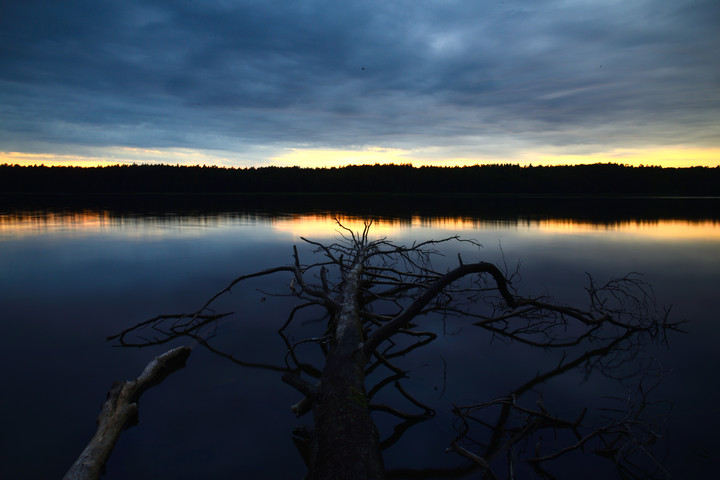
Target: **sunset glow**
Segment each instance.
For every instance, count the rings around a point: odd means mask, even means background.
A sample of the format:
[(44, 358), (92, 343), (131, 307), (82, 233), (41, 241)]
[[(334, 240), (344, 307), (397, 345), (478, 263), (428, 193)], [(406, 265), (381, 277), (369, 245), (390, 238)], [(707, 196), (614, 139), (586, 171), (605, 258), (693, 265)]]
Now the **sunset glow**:
[[(573, 235), (601, 232), (627, 233), (639, 238), (655, 238), (670, 241), (677, 239), (699, 239), (711, 241), (720, 241), (720, 223), (712, 221), (693, 222), (684, 220), (630, 221), (601, 224), (568, 219), (566, 220), (537, 220), (517, 221), (518, 227), (538, 234)], [(394, 232), (416, 228), (424, 228), (436, 231), (446, 231), (448, 236), (458, 234), (471, 238), (473, 234), (480, 234), (484, 230), (497, 226), (499, 222), (460, 217), (429, 217), (411, 216), (407, 221), (379, 219), (373, 221), (371, 232), (372, 238), (385, 237), (391, 238)], [(341, 229), (332, 215), (304, 215), (281, 220), (273, 219), (272, 224), (275, 230), (291, 233), (296, 237), (317, 238), (326, 238), (336, 236)], [(358, 232), (362, 231), (364, 224), (364, 218), (340, 216), (336, 219), (344, 226), (353, 231)], [(505, 225), (515, 223), (505, 221)]]
[[(8, 214), (0, 214), (0, 238), (32, 236), (51, 234), (62, 232), (72, 235), (100, 234), (114, 232), (122, 232), (125, 237), (133, 237), (136, 233), (137, 237), (164, 237), (171, 234), (167, 227), (182, 227), (182, 236), (196, 236), (201, 234), (204, 228), (217, 228), (232, 222), (237, 216), (226, 214), (204, 217), (170, 215), (157, 217), (145, 216), (125, 216), (102, 210), (63, 211), (38, 210), (40, 211), (19, 211)], [(130, 236), (127, 232), (134, 232)]]
[(720, 166), (720, 148), (710, 148), (702, 149), (694, 148), (675, 147), (671, 148), (622, 149), (579, 155), (537, 152), (527, 152), (511, 157), (442, 157), (442, 150), (436, 150), (429, 154), (424, 151), (418, 152), (407, 150), (374, 148), (354, 151), (348, 150), (329, 150), (295, 149), (272, 158), (272, 164), (280, 166), (335, 167), (350, 165), (381, 164), (410, 164), (416, 167), (427, 166), (442, 166), (449, 167), (491, 164), (517, 164), (522, 166), (535, 165), (549, 166), (554, 165), (571, 165), (605, 163), (613, 163), (634, 166), (654, 166), (679, 168), (696, 166), (713, 167)]
[(205, 165), (230, 166), (233, 164), (230, 155), (226, 156), (213, 152), (189, 149), (147, 149), (124, 147), (103, 147), (88, 149), (84, 154), (56, 154), (44, 153), (0, 152), (0, 164), (28, 166), (38, 165), (53, 166), (93, 167), (133, 164)]
[[(486, 231), (502, 226), (514, 225), (519, 229), (538, 235), (581, 235), (607, 233), (645, 239), (650, 238), (665, 241), (686, 240), (691, 239), (720, 243), (720, 223), (708, 220), (696, 222), (685, 220), (625, 221), (603, 224), (568, 219), (499, 221), (478, 219), (466, 217), (426, 217), (414, 215), (403, 219), (378, 218), (373, 220), (369, 236), (374, 239), (386, 237), (391, 240), (395, 234), (415, 229), (424, 229), (443, 232), (447, 236), (460, 235), (466, 238), (474, 238)], [(169, 231), (163, 226), (183, 226), (186, 235), (201, 235), (204, 229), (225, 227), (234, 223), (238, 217), (229, 214), (199, 218), (174, 216), (166, 217), (139, 217), (119, 216), (106, 211), (87, 210), (75, 212), (18, 212), (11, 214), (0, 215), (0, 238), (39, 235), (55, 232), (84, 233), (99, 233), (115, 229), (138, 231), (145, 235), (167, 235)], [(291, 235), (295, 239), (303, 238), (324, 240), (340, 238), (340, 234), (350, 233), (338, 225), (338, 221), (345, 227), (354, 232), (362, 232), (367, 219), (355, 216), (327, 214), (310, 214), (281, 217), (268, 217), (265, 221), (274, 231)]]
[(609, 224), (599, 224), (568, 219), (566, 220), (547, 220), (533, 221), (526, 224), (527, 228), (542, 234), (565, 235), (573, 235), (597, 233), (607, 233), (628, 235), (634, 238), (646, 240), (651, 238), (656, 240), (671, 241), (692, 239), (713, 242), (720, 241), (720, 223), (708, 220), (695, 222), (686, 220), (629, 221), (621, 221)]
[[(91, 1), (5, 0), (0, 8), (0, 289), (5, 322), (0, 344), (6, 367), (4, 478), (75, 478), (116, 402), (126, 389), (116, 381), (98, 419), (99, 431), (82, 453), (101, 396), (115, 379), (150, 377), (152, 385), (191, 362), (152, 392), (142, 427), (130, 433), (108, 466), (108, 477), (147, 480), (160, 478), (305, 477), (549, 476), (603, 480), (609, 476), (712, 478), (720, 443), (717, 433), (717, 301), (720, 266), (720, 0), (630, 1), (587, 0)], [(300, 430), (288, 424), (290, 415), (315, 412)]]
[(282, 2), (281, 8), (271, 2), (142, 2), (130, 0), (121, 7), (111, 2), (89, 10), (74, 4), (58, 10), (50, 3), (16, 2), (1, 15), (0, 51), (7, 52), (0, 70), (0, 163), (85, 166), (139, 164), (201, 165), (243, 168), (268, 166), (333, 167), (370, 164), (409, 164), (414, 166), (619, 164), (675, 167), (720, 165), (720, 100), (716, 1), (670, 2), (533, 1), (509, 2), (409, 2), (400, 9), (392, 2)]
[[(427, 166), (453, 167), (492, 164), (516, 164), (522, 166), (578, 165), (582, 164), (611, 163), (634, 166), (655, 166), (680, 168), (696, 166), (715, 167), (720, 165), (720, 148), (708, 148), (704, 149), (676, 147), (664, 149), (623, 149), (580, 155), (568, 155), (537, 152), (527, 152), (518, 156), (505, 158), (467, 157), (442, 157), (442, 151), (433, 151), (431, 155), (424, 151), (403, 150), (377, 147), (354, 150), (309, 149), (292, 149), (271, 155), (266, 159), (253, 160), (255, 166), (300, 166), (306, 168), (326, 168), (353, 165), (398, 164), (410, 164), (416, 167)], [(101, 149), (95, 149), (87, 155), (9, 152), (0, 152), (0, 164), (28, 166), (36, 165), (90, 167), (132, 164), (208, 165), (231, 167), (244, 163), (242, 155), (225, 152), (211, 152), (188, 149), (145, 149), (121, 147), (106, 147)]]
[(542, 165), (566, 165), (600, 163), (613, 163), (634, 166), (644, 165), (649, 166), (672, 167), (678, 168), (698, 166), (709, 167), (720, 166), (720, 148), (695, 148), (674, 147), (670, 148), (628, 149), (617, 149), (607, 152), (602, 152), (583, 155), (539, 155), (535, 164)]

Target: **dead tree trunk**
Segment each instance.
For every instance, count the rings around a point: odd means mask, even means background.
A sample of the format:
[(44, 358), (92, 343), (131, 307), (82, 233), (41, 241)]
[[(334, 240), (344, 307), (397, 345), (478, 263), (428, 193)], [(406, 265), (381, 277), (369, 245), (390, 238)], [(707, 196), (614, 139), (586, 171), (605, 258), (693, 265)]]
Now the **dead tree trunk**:
[(314, 480), (347, 479), (384, 479), (384, 468), (379, 446), (378, 432), (371, 417), (366, 396), (364, 370), (366, 361), (363, 349), (363, 327), (359, 311), (358, 299), (360, 292), (359, 286), (363, 268), (362, 257), (345, 278), (341, 309), (335, 320), (335, 330), (314, 403), (315, 433), (316, 451), (312, 460), (311, 475)]
[(360, 310), (360, 299), (363, 293), (361, 285), (365, 273), (364, 268), (369, 249), (368, 243), (360, 243), (352, 261), (354, 265), (345, 275), (339, 310), (332, 320), (331, 344), (317, 389), (313, 396), (314, 428), (313, 447), (311, 455), (311, 476), (312, 480), (347, 479), (383, 479), (385, 474), (377, 429), (371, 417), (365, 386), (365, 369), (370, 357), (378, 345), (404, 327), (444, 288), (459, 278), (470, 274), (487, 273), (493, 277), (501, 294), (509, 305), (514, 305), (514, 299), (507, 289), (506, 280), (500, 271), (494, 265), (484, 262), (461, 266), (437, 278), (403, 313), (374, 332), (370, 338), (365, 338), (364, 325)]
[(105, 465), (121, 433), (126, 429), (137, 423), (138, 407), (138, 401), (143, 392), (149, 388), (160, 383), (173, 372), (184, 367), (191, 350), (187, 347), (178, 347), (155, 358), (147, 365), (139, 377), (132, 381), (117, 381), (113, 385), (97, 419), (98, 428), (94, 436), (63, 478), (65, 480), (96, 480), (103, 474)]

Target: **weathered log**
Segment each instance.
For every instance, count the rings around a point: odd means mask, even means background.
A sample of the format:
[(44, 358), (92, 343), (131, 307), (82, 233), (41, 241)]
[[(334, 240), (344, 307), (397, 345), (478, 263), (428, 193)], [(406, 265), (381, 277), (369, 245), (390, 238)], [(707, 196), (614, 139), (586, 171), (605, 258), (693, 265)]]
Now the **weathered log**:
[(139, 398), (147, 389), (160, 383), (173, 372), (184, 367), (187, 359), (191, 352), (190, 348), (182, 346), (169, 351), (153, 359), (136, 379), (132, 381), (116, 381), (108, 393), (97, 420), (98, 427), (94, 436), (64, 477), (64, 480), (94, 480), (99, 478), (104, 472), (105, 465), (122, 431), (137, 424), (138, 404)]
[(359, 261), (346, 277), (341, 310), (335, 320), (335, 330), (332, 343), (319, 384), (319, 390), (314, 406), (316, 448), (312, 460), (310, 476), (313, 480), (348, 479), (382, 479), (385, 475), (383, 460), (379, 445), (379, 435), (371, 417), (365, 390), (365, 357), (363, 351), (363, 334), (358, 302), (360, 281), (364, 259), (360, 256)]

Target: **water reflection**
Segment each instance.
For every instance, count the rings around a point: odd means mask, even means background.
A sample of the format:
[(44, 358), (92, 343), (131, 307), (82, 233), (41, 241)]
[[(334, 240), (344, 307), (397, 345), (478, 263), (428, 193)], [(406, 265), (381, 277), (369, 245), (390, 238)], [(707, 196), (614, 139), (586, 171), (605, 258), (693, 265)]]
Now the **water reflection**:
[(37, 210), (0, 213), (0, 236), (38, 235), (61, 232), (78, 233), (97, 233), (111, 231), (120, 231), (141, 230), (147, 234), (165, 234), (170, 229), (178, 230), (188, 228), (215, 228), (223, 225), (249, 223), (257, 222), (261, 217), (260, 215), (233, 213), (226, 213), (207, 215), (194, 215), (170, 213), (159, 215), (116, 213), (108, 210), (91, 210), (69, 211)]
[(386, 236), (411, 229), (418, 229), (462, 233), (500, 228), (513, 228), (531, 230), (538, 234), (554, 234), (565, 235), (614, 233), (637, 238), (650, 238), (674, 241), (684, 239), (691, 240), (720, 241), (720, 221), (713, 219), (661, 219), (649, 220), (641, 219), (599, 223), (573, 218), (523, 218), (499, 220), (465, 216), (435, 216), (409, 215), (402, 217), (349, 215), (343, 212), (292, 214), (251, 213), (243, 212), (225, 212), (205, 214), (192, 213), (140, 214), (119, 213), (108, 210), (90, 210), (68, 211), (38, 210), (0, 213), (0, 237), (13, 237), (64, 232), (79, 234), (141, 230), (146, 235), (167, 235), (169, 230), (186, 232), (195, 229), (208, 229), (226, 227), (230, 225), (251, 225), (264, 224), (278, 233), (286, 233), (296, 237), (329, 238), (346, 229), (359, 232), (370, 217), (374, 220), (372, 234), (376, 237)]
[[(503, 259), (495, 246), (500, 242), (509, 265), (522, 258), (523, 290), (531, 294), (548, 292), (571, 304), (584, 296), (585, 270), (602, 277), (642, 271), (663, 305), (672, 304), (675, 317), (688, 319), (690, 335), (671, 339), (671, 350), (657, 355), (673, 371), (663, 392), (676, 404), (670, 437), (672, 450), (669, 462), (677, 477), (706, 475), (720, 450), (715, 434), (720, 425), (715, 412), (720, 396), (712, 379), (718, 359), (715, 342), (719, 335), (715, 302), (720, 281), (720, 208), (679, 209), (667, 203), (657, 208), (612, 209), (602, 214), (578, 207), (575, 214), (565, 207), (498, 209), (478, 201), (464, 209), (461, 204), (436, 215), (422, 205), (341, 209), (279, 205), (235, 209), (85, 208), (6, 208), (0, 211), (0, 293), (4, 311), (0, 341), (0, 361), (6, 366), (6, 388), (15, 394), (2, 397), (3, 447), (9, 460), (3, 467), (3, 476), (26, 479), (29, 464), (39, 478), (60, 478), (92, 433), (95, 417), (111, 381), (136, 375), (156, 352), (111, 349), (104, 341), (106, 335), (158, 314), (194, 309), (236, 275), (292, 261), (292, 244), (301, 236), (322, 240), (337, 237), (335, 218), (356, 229), (368, 215), (377, 218), (375, 234), (402, 242), (455, 235), (478, 239), (487, 245), (482, 252), (467, 248), (462, 258)], [(281, 478), (303, 470), (287, 434), (295, 421), (288, 407), (299, 398), (272, 375), (237, 370), (225, 361), (194, 353), (187, 371), (144, 401), (141, 428), (128, 431), (109, 465), (108, 478)], [(472, 341), (454, 328), (424, 366), (414, 371), (413, 383), (433, 400), (443, 382), (443, 357), (450, 366), (480, 352), (483, 360), (460, 372), (449, 368), (446, 399), (472, 399), (476, 382), (504, 390), (509, 373), (534, 374), (536, 369), (522, 360), (509, 363), (496, 343)], [(231, 309), (259, 316), (222, 328), (240, 330), (242, 341), (233, 346), (256, 360), (266, 352), (273, 363), (285, 350), (267, 347), (263, 339), (272, 336), (287, 313), (274, 301), (259, 302), (257, 291), (233, 290)], [(441, 414), (410, 445), (415, 455), (429, 458), (446, 447), (448, 417)], [(568, 397), (574, 400), (579, 380), (565, 385)], [(401, 451), (391, 462), (397, 467), (407, 466)], [(43, 462), (37, 462), (38, 447), (43, 453)], [(269, 284), (258, 287), (266, 291), (277, 285)], [(56, 399), (48, 409), (47, 398)]]

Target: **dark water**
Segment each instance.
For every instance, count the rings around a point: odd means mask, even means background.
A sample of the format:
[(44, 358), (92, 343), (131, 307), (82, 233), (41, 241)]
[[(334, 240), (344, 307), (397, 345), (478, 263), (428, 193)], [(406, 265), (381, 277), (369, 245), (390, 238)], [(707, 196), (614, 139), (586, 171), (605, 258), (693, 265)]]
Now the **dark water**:
[[(151, 358), (177, 344), (145, 349), (116, 349), (104, 337), (157, 314), (193, 310), (238, 274), (292, 262), (292, 244), (298, 244), (303, 257), (311, 255), (299, 236), (325, 242), (337, 238), (332, 216), (337, 215), (351, 228), (359, 228), (362, 215), (376, 214), (382, 206), (325, 212), (315, 206), (295, 205), (262, 210), (258, 206), (167, 211), (166, 205), (148, 209), (78, 208), (12, 207), (0, 212), (0, 304), (2, 308), (0, 355), (4, 368), (0, 478), (60, 478), (94, 433), (96, 415), (113, 380), (136, 377)], [(446, 252), (450, 260), (460, 250), (466, 261), (481, 259), (521, 266), (521, 293), (551, 294), (561, 302), (575, 303), (583, 298), (587, 272), (600, 279), (638, 271), (653, 286), (660, 305), (673, 305), (672, 318), (688, 320), (688, 334), (671, 336), (669, 349), (659, 348), (651, 352), (670, 372), (657, 393), (675, 405), (667, 425), (668, 455), (665, 463), (675, 478), (688, 478), (713, 472), (720, 446), (715, 434), (720, 427), (716, 345), (720, 335), (716, 302), (720, 284), (720, 223), (706, 203), (664, 200), (654, 206), (626, 200), (604, 211), (601, 199), (588, 209), (572, 202), (533, 205), (531, 200), (509, 209), (473, 198), (451, 214), (399, 205), (386, 210), (372, 232), (400, 243), (456, 235), (481, 241), (482, 250), (461, 244)], [(197, 347), (185, 368), (143, 395), (140, 408), (140, 424), (124, 433), (109, 462), (106, 478), (302, 478), (303, 466), (289, 434), (298, 422), (288, 408), (300, 398), (272, 372), (242, 368)], [(445, 330), (450, 333), (406, 362), (412, 373), (408, 383), (417, 396), (437, 409), (438, 417), (415, 428), (385, 454), (388, 467), (456, 465), (460, 459), (442, 452), (454, 435), (450, 406), (498, 397), (536, 373), (540, 360), (476, 334), (461, 323)], [(293, 301), (266, 295), (288, 279), (275, 279), (235, 290), (222, 306), (239, 313), (236, 320), (221, 327), (217, 338), (238, 357), (281, 364), (285, 349), (276, 333)], [(622, 391), (597, 378), (583, 383), (580, 375), (570, 375), (555, 386), (567, 404)], [(608, 472), (592, 470), (585, 478), (603, 478)]]

